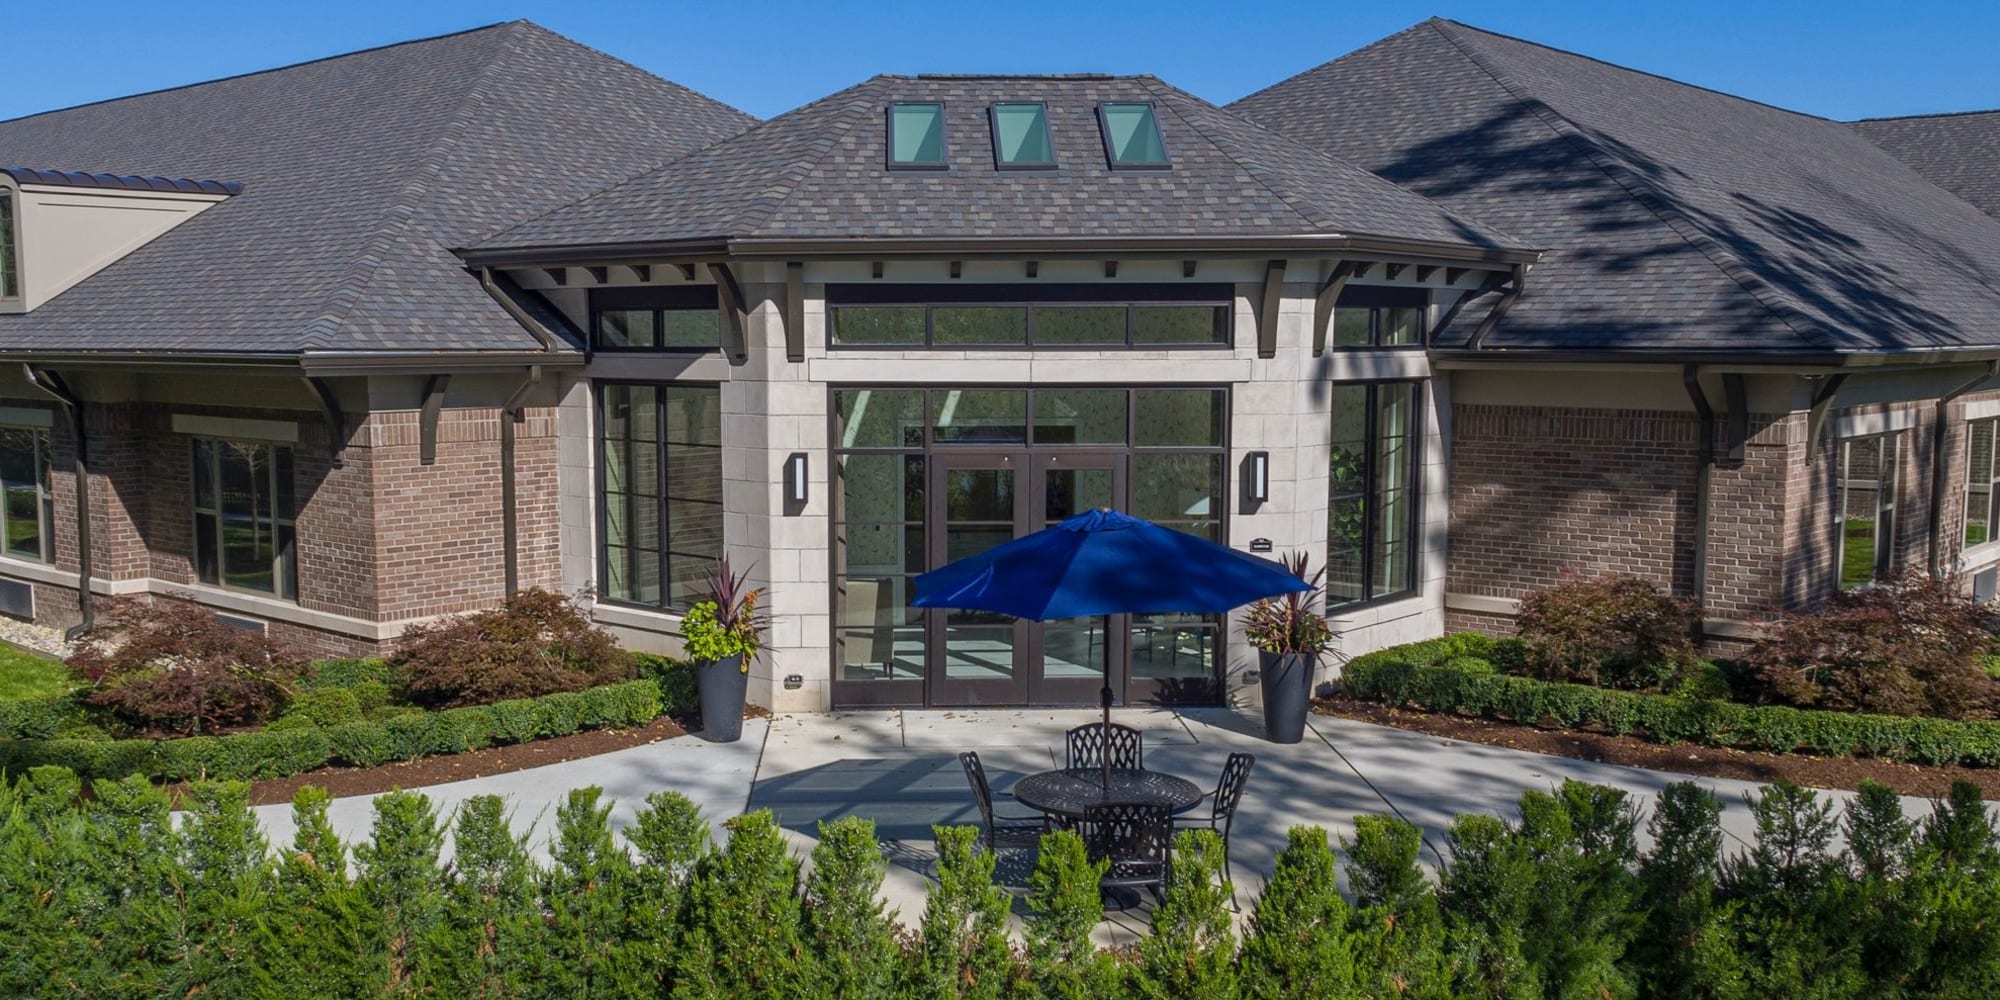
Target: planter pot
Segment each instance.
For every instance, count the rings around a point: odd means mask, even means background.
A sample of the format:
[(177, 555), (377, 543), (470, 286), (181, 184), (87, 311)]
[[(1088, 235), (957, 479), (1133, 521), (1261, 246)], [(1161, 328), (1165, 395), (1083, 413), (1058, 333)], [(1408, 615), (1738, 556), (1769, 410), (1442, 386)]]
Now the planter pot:
[(1263, 714), (1267, 738), (1273, 743), (1292, 744), (1302, 741), (1310, 704), (1314, 671), (1318, 661), (1314, 656), (1296, 653), (1278, 654), (1260, 652), (1260, 680), (1262, 692)]
[(695, 667), (704, 736), (712, 742), (734, 742), (740, 739), (747, 692), (747, 674), (743, 670), (743, 656), (737, 655), (711, 662), (699, 663)]

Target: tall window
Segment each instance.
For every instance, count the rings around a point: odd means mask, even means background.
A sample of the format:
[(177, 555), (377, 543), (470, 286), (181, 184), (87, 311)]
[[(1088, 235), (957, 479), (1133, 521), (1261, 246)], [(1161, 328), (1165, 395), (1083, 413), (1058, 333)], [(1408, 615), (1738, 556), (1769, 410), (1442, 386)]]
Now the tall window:
[(199, 581), (224, 587), (269, 593), (290, 599), (297, 598), (294, 514), (293, 455), (291, 448), (277, 444), (197, 438), (192, 443), (196, 570)]
[(0, 190), (0, 300), (19, 296), (16, 240), (14, 228), (14, 214), (13, 192), (9, 190)]
[(1841, 443), (1838, 489), (1842, 522), (1840, 535), (1839, 580), (1841, 589), (1859, 587), (1887, 576), (1892, 572), (1898, 449), (1897, 434), (1887, 434), (1845, 439)]
[(593, 348), (599, 351), (707, 352), (719, 349), (721, 342), (717, 288), (709, 285), (596, 289), (591, 292), (591, 336)]
[(1423, 344), (1429, 293), (1422, 289), (1375, 287), (1348, 287), (1335, 304), (1333, 340), (1337, 347), (1385, 347), (1418, 346)]
[(1327, 590), (1329, 607), (1403, 596), (1415, 590), (1416, 506), (1421, 438), (1420, 384), (1415, 381), (1333, 385), (1332, 442), (1330, 467)]
[(53, 562), (53, 505), (49, 482), (49, 436), (47, 430), (32, 427), (0, 426), (0, 491), (4, 491), (4, 507), (0, 507), (0, 530), (4, 531), (5, 554)]
[(1995, 489), (1996, 480), (2000, 478), (2000, 469), (1995, 463), (1996, 428), (2000, 428), (2000, 420), (1987, 419), (1968, 422), (1967, 481), (1966, 479), (1964, 546), (1969, 548), (1995, 539), (2000, 528), (2000, 507), (1996, 507), (1995, 500), (2000, 497), (2000, 490)]
[(684, 610), (701, 594), (704, 579), (722, 552), (723, 524), (719, 387), (713, 386), (602, 383), (599, 390), (599, 476), (601, 525), (599, 596), (610, 601)]

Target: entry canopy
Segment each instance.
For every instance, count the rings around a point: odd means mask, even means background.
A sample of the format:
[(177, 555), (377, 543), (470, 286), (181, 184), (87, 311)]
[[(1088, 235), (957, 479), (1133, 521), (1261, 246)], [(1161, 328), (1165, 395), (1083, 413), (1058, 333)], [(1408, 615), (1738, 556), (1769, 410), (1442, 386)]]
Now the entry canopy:
[(1127, 613), (1217, 613), (1267, 597), (1310, 590), (1310, 586), (1276, 563), (1112, 510), (1099, 508), (916, 577), (913, 607), (987, 610), (1036, 621)]

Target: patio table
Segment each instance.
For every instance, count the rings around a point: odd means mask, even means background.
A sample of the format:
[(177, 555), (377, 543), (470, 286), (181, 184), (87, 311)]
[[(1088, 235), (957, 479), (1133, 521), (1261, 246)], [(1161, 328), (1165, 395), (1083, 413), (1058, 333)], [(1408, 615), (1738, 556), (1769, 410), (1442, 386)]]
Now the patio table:
[(1196, 784), (1181, 778), (1151, 770), (1115, 768), (1110, 770), (1108, 788), (1102, 768), (1090, 767), (1041, 772), (1021, 778), (1013, 787), (1013, 797), (1023, 805), (1041, 812), (1081, 821), (1086, 808), (1110, 802), (1148, 802), (1168, 805), (1176, 814), (1191, 808), (1202, 799), (1203, 793)]

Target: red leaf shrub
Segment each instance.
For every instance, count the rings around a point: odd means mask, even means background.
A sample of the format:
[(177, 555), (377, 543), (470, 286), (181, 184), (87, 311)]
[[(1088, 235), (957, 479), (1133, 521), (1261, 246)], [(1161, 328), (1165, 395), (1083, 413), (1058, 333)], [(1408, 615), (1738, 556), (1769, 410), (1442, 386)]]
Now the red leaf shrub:
[(90, 687), (83, 700), (142, 735), (181, 736), (259, 725), (283, 711), (293, 682), (304, 668), (303, 659), (269, 636), (222, 624), (210, 610), (186, 601), (125, 599), (108, 603), (78, 650), (66, 662), (72, 676)]
[(1593, 580), (1568, 582), (1529, 593), (1521, 602), (1517, 625), (1525, 647), (1525, 667), (1529, 674), (1544, 679), (1639, 690), (1665, 690), (1700, 659), (1693, 642), (1697, 610), (1692, 602), (1662, 594), (1652, 583), (1631, 576), (1606, 575)]
[(2000, 685), (1983, 670), (1980, 658), (1995, 642), (1986, 611), (1948, 585), (1922, 576), (1898, 582), (1838, 593), (1808, 613), (1784, 616), (1771, 625), (1744, 659), (1773, 696), (1791, 704), (1837, 710), (1964, 719), (1991, 717), (2000, 700)]
[(636, 664), (608, 632), (591, 624), (573, 603), (547, 590), (531, 589), (509, 599), (501, 608), (445, 618), (406, 629), (390, 661), (409, 700), (433, 709), (473, 705), (582, 689), (635, 678)]

